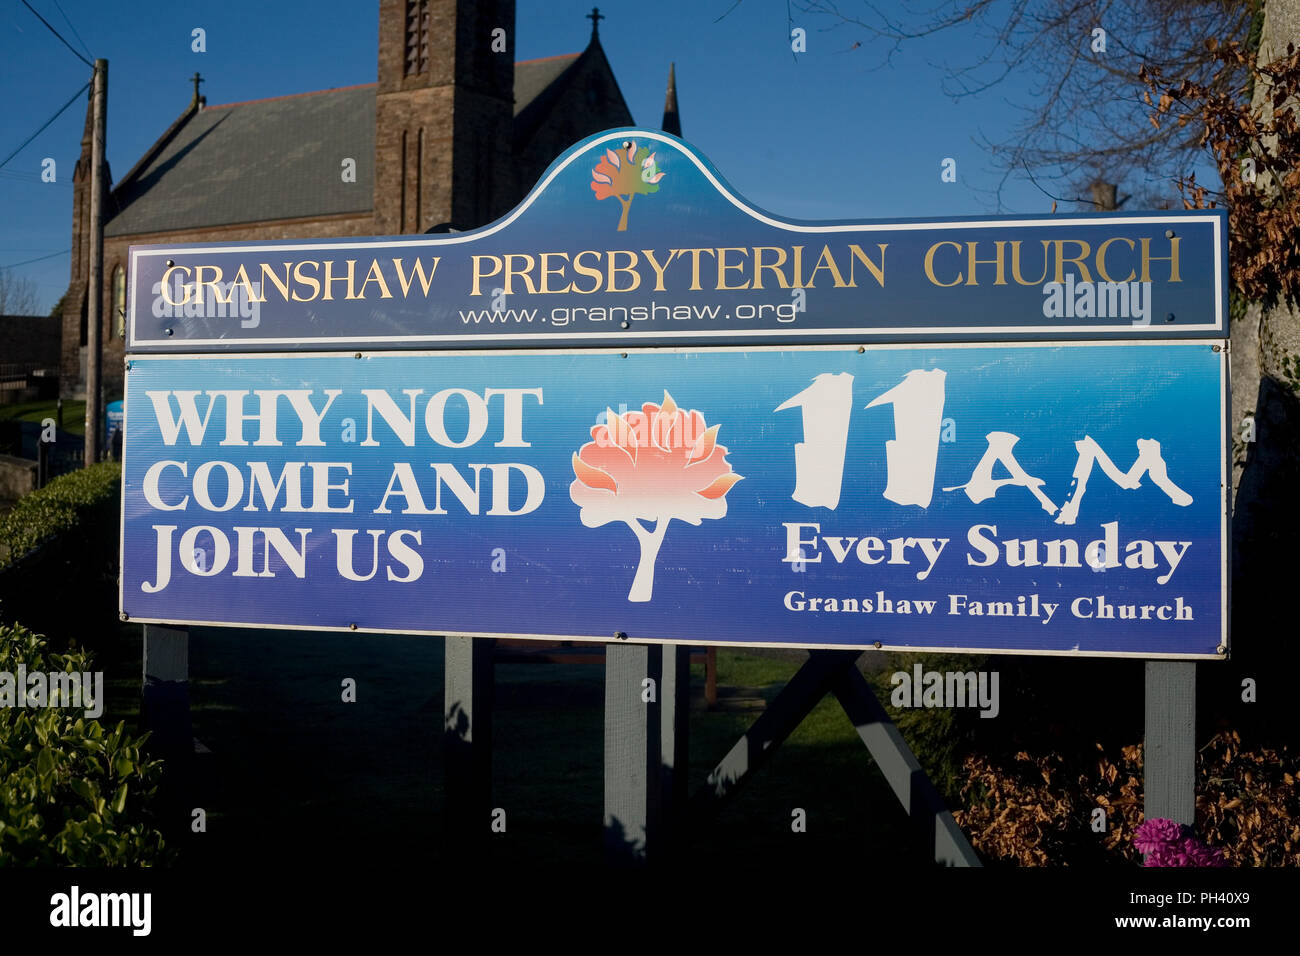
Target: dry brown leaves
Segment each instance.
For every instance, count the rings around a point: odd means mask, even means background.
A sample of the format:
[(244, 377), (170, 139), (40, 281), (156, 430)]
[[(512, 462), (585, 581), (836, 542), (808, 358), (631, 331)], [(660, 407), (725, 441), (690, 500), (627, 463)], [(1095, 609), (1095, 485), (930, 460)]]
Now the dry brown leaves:
[[(1142, 821), (1142, 745), (1124, 746), (1113, 758), (1099, 743), (1094, 753), (1067, 758), (1057, 753), (1037, 756), (1021, 751), (1000, 765), (982, 755), (966, 759), (967, 782), (962, 791), (968, 807), (953, 814), (978, 852), (988, 860), (1019, 865), (1080, 865), (1107, 860), (1141, 865), (1141, 857), (1132, 846), (1132, 835)], [(1217, 734), (1198, 754), (1196, 833), (1211, 846), (1222, 850), (1229, 866), (1300, 866), (1300, 789), (1300, 755), (1264, 748), (1244, 749), (1237, 732)], [(1091, 826), (1096, 807), (1106, 812), (1106, 832), (1095, 833)]]
[(1255, 89), (1262, 91), (1256, 103), (1247, 102), (1245, 90), (1226, 92), (1185, 80), (1170, 87), (1157, 69), (1143, 68), (1139, 77), (1149, 88), (1143, 99), (1155, 109), (1150, 121), (1158, 128), (1162, 117), (1174, 117), (1182, 124), (1196, 121), (1203, 129), (1200, 143), (1212, 152), (1224, 187), (1217, 200), (1192, 174), (1177, 182), (1187, 209), (1215, 208), (1221, 199), (1229, 214), (1231, 278), (1235, 289), (1250, 301), (1300, 296), (1300, 133), (1296, 112), (1300, 85), (1300, 55), (1291, 44), (1285, 56), (1263, 65), (1236, 44), (1209, 44), (1223, 77), (1244, 65), (1250, 70)]

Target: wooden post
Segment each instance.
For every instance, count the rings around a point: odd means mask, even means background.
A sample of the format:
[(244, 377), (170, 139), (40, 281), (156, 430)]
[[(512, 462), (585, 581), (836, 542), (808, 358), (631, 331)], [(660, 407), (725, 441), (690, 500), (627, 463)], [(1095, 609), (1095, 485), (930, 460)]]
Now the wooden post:
[(493, 658), (495, 641), (491, 639), (445, 636), (444, 714), (445, 830), (450, 850), (465, 862), (472, 860), (492, 835), (492, 789), (491, 782), (492, 714), (494, 690)]
[(165, 834), (171, 836), (187, 832), (190, 808), (185, 804), (190, 790), (189, 781), (194, 749), (188, 678), (188, 629), (147, 623), (143, 628), (143, 679), (141, 709), (141, 725), (151, 734), (148, 746), (153, 755), (164, 760), (163, 779), (159, 793)]
[(174, 757), (192, 753), (193, 741), (189, 697), (188, 670), (188, 630), (184, 628), (148, 624), (143, 626), (143, 678), (141, 720), (144, 727), (152, 733), (151, 743), (162, 755)]
[(685, 645), (662, 645), (662, 678), (659, 689), (658, 704), (660, 715), (660, 758), (662, 798), (662, 846), (665, 854), (673, 854), (679, 846), (679, 836), (685, 821), (689, 764), (690, 656), (690, 647)]
[(1144, 815), (1146, 819), (1165, 818), (1190, 826), (1195, 824), (1196, 747), (1195, 742), (1195, 661), (1146, 661), (1145, 671)]
[(706, 650), (706, 676), (705, 695), (706, 705), (710, 710), (717, 706), (717, 647), (709, 646)]
[(663, 807), (662, 736), (663, 722), (660, 711), (660, 694), (664, 691), (663, 668), (664, 650), (662, 646), (613, 644), (606, 647), (604, 742), (604, 841), (606, 862), (615, 865), (637, 865), (646, 863), (652, 853), (658, 852)]
[(98, 460), (102, 433), (101, 400), (102, 316), (103, 218), (102, 202), (104, 190), (107, 82), (107, 59), (95, 59), (92, 86), (92, 127), (89, 214), (89, 269), (87, 295), (87, 357), (84, 447), (84, 464), (89, 467)]

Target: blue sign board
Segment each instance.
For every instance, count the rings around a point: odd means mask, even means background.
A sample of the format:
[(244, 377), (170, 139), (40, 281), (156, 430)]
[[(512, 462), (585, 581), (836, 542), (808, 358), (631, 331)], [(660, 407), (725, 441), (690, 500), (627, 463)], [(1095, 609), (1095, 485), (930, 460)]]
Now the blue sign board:
[(496, 223), (470, 232), (429, 236), (140, 246), (130, 248), (128, 352), (324, 350), (349, 347), (396, 349), (689, 346), (857, 342), (1227, 338), (1226, 213), (1221, 210), (862, 222), (800, 222), (764, 212), (741, 198), (706, 160), (680, 139), (653, 130), (627, 129), (600, 133), (565, 151), (521, 205)]
[[(600, 349), (132, 356), (127, 375), (121, 607), (131, 620), (294, 628), (589, 639), (1193, 658), (1222, 658), (1227, 645), (1227, 356), (1217, 342), (1187, 340), (661, 349)], [(684, 148), (672, 144), (661, 169), (685, 177)], [(629, 229), (649, 212), (660, 195), (630, 207)]]
[(104, 424), (106, 445), (111, 446), (113, 441), (113, 434), (122, 428), (124, 416), (123, 402), (119, 400), (107, 403), (105, 407)]

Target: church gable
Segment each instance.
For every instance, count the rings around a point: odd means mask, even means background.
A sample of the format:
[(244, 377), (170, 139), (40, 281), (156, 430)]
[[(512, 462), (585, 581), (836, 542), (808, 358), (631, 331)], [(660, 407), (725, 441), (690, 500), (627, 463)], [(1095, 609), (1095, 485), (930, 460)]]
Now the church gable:
[[(114, 190), (115, 215), (105, 224), (106, 237), (280, 219), (312, 218), (369, 212), (372, 202), (372, 164), (375, 121), (375, 87), (368, 85), (207, 108), (195, 113), (155, 155)], [(355, 182), (344, 176), (344, 159), (355, 162)]]
[[(519, 178), (518, 199), (526, 195), (557, 156), (574, 143), (595, 133), (612, 128), (635, 124), (598, 39), (594, 37), (581, 55), (521, 63), (516, 65), (515, 155)], [(520, 76), (529, 68), (536, 70), (540, 80), (544, 70), (555, 74), (529, 102), (521, 106), (517, 96), (521, 90)]]
[[(195, 112), (115, 188), (109, 208), (115, 211), (105, 226), (105, 236), (116, 237), (244, 223), (368, 213), (372, 210), (376, 84), (208, 107)], [(516, 201), (526, 194), (557, 155), (574, 142), (601, 130), (634, 123), (608, 62), (598, 44), (584, 52), (516, 63), (514, 106), (514, 141), (520, 172)], [(343, 179), (343, 159), (355, 159), (355, 183)]]

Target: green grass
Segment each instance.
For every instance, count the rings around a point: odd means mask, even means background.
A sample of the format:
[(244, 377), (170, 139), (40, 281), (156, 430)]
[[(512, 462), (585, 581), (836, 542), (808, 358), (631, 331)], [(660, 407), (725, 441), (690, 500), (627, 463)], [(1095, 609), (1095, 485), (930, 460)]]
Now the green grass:
[[(0, 420), (15, 420), (38, 423), (48, 418), (58, 421), (57, 400), (0, 405)], [(84, 401), (64, 400), (63, 430), (74, 435), (83, 435), (84, 427), (85, 405)]]

